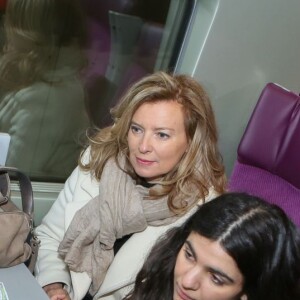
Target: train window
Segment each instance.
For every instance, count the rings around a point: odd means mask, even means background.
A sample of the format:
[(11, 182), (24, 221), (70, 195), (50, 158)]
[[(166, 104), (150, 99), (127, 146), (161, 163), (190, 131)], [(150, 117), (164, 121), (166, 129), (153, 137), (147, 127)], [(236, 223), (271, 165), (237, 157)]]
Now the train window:
[(6, 165), (18, 167), (29, 175), (33, 181), (52, 182), (63, 182), (76, 166), (86, 129), (105, 126), (111, 123), (109, 112), (110, 108), (115, 105), (126, 88), (131, 84), (143, 76), (157, 70), (170, 70), (174, 69), (191, 15), (195, 1), (185, 0), (72, 0), (59, 1), (10, 0), (1, 2), (0, 11), (1, 24), (0, 33), (0, 41), (2, 52), (0, 59), (0, 132), (8, 132), (12, 137)]

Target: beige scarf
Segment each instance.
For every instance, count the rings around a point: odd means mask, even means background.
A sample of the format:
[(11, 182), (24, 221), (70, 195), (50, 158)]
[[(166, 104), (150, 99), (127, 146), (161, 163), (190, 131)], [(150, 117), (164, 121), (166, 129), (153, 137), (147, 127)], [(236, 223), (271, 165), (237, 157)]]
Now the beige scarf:
[[(135, 184), (131, 177), (119, 168), (114, 159), (110, 159), (106, 164), (101, 177), (99, 189), (99, 195), (93, 199), (76, 213), (58, 249), (59, 253), (68, 266), (70, 270), (77, 272), (87, 272), (93, 281), (89, 292), (93, 295), (98, 291), (105, 277), (108, 268), (114, 258), (113, 247), (116, 240), (126, 235), (145, 230), (148, 225), (157, 226), (169, 224), (177, 220), (178, 216), (174, 215), (169, 209), (167, 203), (167, 196), (156, 200), (147, 200), (149, 189)], [(120, 162), (121, 169), (125, 164), (125, 159), (121, 157)], [(190, 199), (187, 203), (193, 204), (195, 199)]]

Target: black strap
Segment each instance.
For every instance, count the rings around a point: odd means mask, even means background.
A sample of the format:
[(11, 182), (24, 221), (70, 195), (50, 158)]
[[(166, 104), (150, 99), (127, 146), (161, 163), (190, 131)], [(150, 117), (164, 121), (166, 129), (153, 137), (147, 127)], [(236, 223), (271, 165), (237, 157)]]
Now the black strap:
[(7, 175), (11, 175), (17, 178), (19, 182), (22, 201), (22, 205), (23, 211), (29, 215), (33, 218), (34, 205), (32, 188), (30, 179), (27, 175), (20, 171), (16, 168), (10, 167), (0, 166), (0, 172), (1, 180), (5, 180), (5, 176), (6, 177), (7, 183), (7, 190), (1, 190), (3, 196), (8, 199), (10, 195), (10, 185), (9, 176)]

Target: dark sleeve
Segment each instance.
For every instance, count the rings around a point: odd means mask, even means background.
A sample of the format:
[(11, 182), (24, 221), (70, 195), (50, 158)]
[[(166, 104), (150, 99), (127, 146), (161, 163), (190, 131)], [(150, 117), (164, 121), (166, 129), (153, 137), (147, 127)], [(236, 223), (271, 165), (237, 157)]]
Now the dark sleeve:
[(128, 234), (130, 235), (127, 235), (119, 239), (117, 239), (114, 245), (114, 255), (118, 254), (117, 253), (123, 245), (132, 235), (133, 234)]

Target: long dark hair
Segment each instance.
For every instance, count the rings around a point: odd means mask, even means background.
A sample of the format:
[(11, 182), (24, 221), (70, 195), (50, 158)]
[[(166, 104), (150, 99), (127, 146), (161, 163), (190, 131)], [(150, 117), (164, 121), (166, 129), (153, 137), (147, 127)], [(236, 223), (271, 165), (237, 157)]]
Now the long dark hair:
[(278, 300), (293, 300), (300, 299), (299, 289), (300, 281), (300, 234), (299, 230), (279, 207), (267, 203), (256, 197), (240, 193), (229, 193), (219, 196), (214, 200), (201, 206), (195, 214), (180, 227), (171, 229), (164, 237), (160, 238), (153, 248), (136, 278), (134, 290), (124, 299), (137, 300), (155, 300), (160, 299), (173, 300), (173, 276), (177, 255), (188, 236), (191, 232), (195, 232), (209, 239), (219, 242), (224, 249), (236, 262), (238, 267), (244, 278), (244, 284), (243, 293), (247, 295), (248, 300), (263, 300), (267, 299)]

